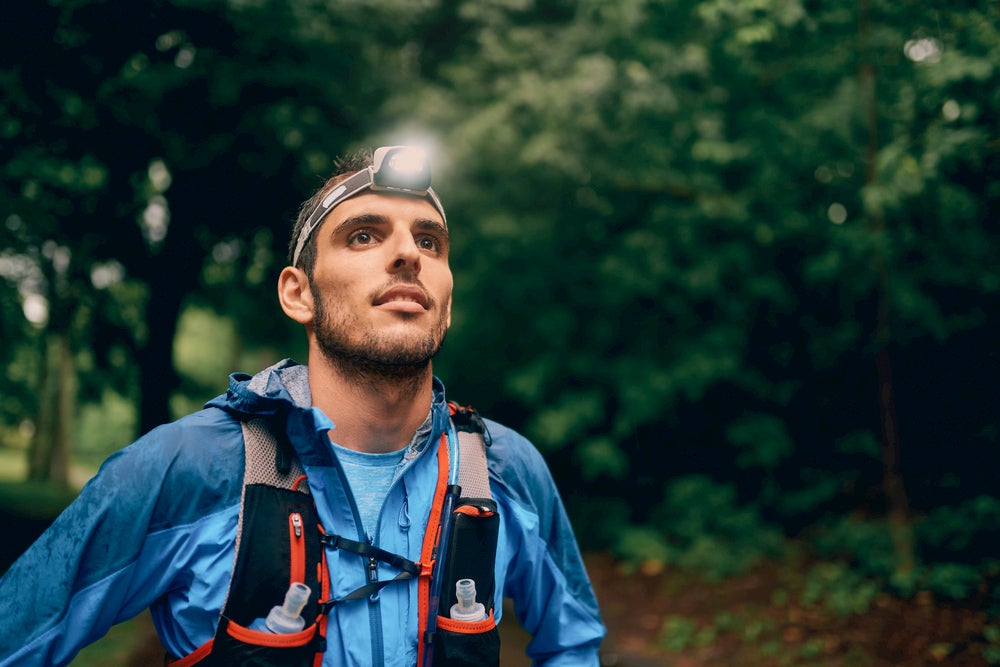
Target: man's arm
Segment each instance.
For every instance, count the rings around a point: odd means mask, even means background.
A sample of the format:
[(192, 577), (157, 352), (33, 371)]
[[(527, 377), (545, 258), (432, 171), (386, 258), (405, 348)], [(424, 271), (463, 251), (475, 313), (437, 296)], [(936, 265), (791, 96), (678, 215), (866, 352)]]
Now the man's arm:
[(504, 547), (510, 560), (503, 595), (513, 599), (515, 610), (522, 625), (533, 637), (527, 648), (528, 655), (538, 664), (553, 667), (561, 665), (599, 665), (598, 648), (606, 632), (600, 616), (596, 599), (563, 504), (543, 458), (529, 442), (515, 432), (490, 421), (488, 425), (494, 443), (488, 453), (492, 480), (497, 480), (499, 500), (508, 514)]
[(533, 637), (527, 648), (527, 654), (539, 664), (554, 667), (558, 665), (599, 665), (598, 648), (605, 634), (594, 594), (571, 532), (564, 533), (554, 537), (552, 542), (542, 539), (539, 534), (521, 533), (524, 540), (518, 547), (513, 569), (508, 574), (506, 596), (511, 597), (521, 624)]
[[(109, 458), (76, 499), (0, 580), (0, 667), (64, 665), (82, 648), (103, 636), (111, 626), (136, 615), (177, 584), (192, 539), (192, 527), (223, 513), (234, 497), (238, 505), (240, 476), (219, 474), (210, 486), (203, 481), (213, 470), (203, 428), (174, 424), (156, 430)], [(194, 451), (206, 452), (201, 458), (190, 456), (192, 440), (200, 440)]]
[(87, 485), (78, 497), (13, 565), (0, 581), (0, 665), (56, 665), (68, 663), (79, 649), (102, 636), (111, 625), (142, 610), (144, 600), (128, 600), (129, 570), (143, 541), (138, 533), (145, 525), (141, 503), (127, 497), (112, 482), (119, 466), (113, 460), (108, 462), (99, 475)]

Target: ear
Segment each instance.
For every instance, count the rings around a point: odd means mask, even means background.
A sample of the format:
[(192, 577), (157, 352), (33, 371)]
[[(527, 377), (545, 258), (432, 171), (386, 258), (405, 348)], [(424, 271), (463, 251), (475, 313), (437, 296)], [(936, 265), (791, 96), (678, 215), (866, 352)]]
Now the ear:
[(313, 297), (306, 274), (302, 269), (286, 266), (278, 277), (278, 296), (282, 309), (289, 318), (303, 325), (309, 325), (313, 322), (314, 308)]

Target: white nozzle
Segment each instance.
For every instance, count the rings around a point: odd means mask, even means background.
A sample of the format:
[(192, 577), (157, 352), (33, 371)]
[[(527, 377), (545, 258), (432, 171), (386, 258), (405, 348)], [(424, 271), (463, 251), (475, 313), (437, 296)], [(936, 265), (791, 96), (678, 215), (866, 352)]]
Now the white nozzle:
[(305, 606), (311, 593), (310, 587), (302, 583), (295, 582), (291, 584), (285, 596), (283, 605), (273, 607), (267, 617), (266, 625), (273, 633), (291, 633), (300, 631), (304, 628), (305, 622), (301, 615), (301, 611)]
[(457, 603), (451, 607), (450, 613), (450, 617), (455, 620), (473, 622), (485, 620), (487, 616), (484, 604), (475, 602), (476, 592), (476, 585), (474, 579), (461, 579), (456, 582), (456, 591)]

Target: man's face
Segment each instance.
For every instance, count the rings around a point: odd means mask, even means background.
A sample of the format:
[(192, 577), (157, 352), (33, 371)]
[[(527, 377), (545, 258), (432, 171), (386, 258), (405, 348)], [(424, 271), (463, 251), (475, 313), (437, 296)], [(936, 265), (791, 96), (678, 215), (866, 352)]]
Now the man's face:
[(335, 206), (316, 233), (317, 258), (310, 286), (314, 296), (313, 330), (321, 351), (333, 362), (350, 365), (383, 375), (404, 374), (426, 367), (440, 347), (449, 326), (453, 280), (448, 261), (449, 235), (437, 210), (426, 200), (406, 196), (364, 193)]

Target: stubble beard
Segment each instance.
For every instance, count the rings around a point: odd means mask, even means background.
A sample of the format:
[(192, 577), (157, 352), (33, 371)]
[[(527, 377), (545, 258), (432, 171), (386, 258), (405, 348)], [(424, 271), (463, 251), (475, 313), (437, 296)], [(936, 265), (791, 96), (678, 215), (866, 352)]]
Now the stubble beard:
[(358, 316), (350, 314), (343, 308), (330, 308), (325, 297), (315, 300), (314, 313), (314, 332), (317, 344), (326, 359), (345, 376), (366, 388), (381, 387), (392, 384), (405, 391), (408, 387), (416, 390), (426, 377), (431, 361), (443, 344), (447, 329), (447, 307), (443, 308), (437, 325), (421, 339), (412, 336), (405, 339), (365, 329)]

